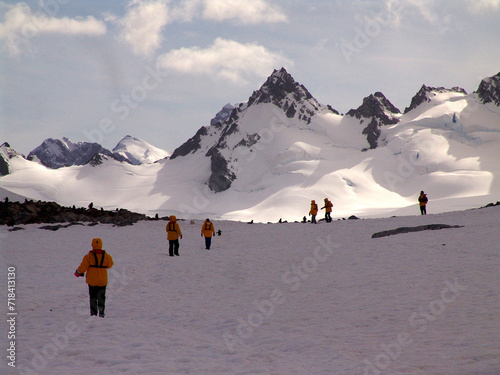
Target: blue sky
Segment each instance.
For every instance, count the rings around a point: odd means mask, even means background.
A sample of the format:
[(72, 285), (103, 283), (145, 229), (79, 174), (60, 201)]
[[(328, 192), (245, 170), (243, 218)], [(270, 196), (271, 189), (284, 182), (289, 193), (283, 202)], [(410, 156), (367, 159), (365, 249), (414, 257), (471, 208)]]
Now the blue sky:
[(283, 66), (323, 104), (329, 104), (342, 113), (359, 106), (363, 98), (380, 90), (402, 112), (422, 85), (451, 87), (460, 86), (473, 93), (481, 79), (500, 72), (500, 0), (369, 0), (347, 1), (292, 0), (288, 1), (246, 0), (143, 0), (121, 1), (46, 0), (42, 1), (0, 1), (0, 122), (0, 142), (7, 141), (17, 150), (26, 154), (47, 138), (69, 137), (73, 141), (97, 141), (110, 149), (127, 134), (141, 138), (156, 146), (171, 152), (203, 126), (227, 103), (246, 101), (274, 70)]

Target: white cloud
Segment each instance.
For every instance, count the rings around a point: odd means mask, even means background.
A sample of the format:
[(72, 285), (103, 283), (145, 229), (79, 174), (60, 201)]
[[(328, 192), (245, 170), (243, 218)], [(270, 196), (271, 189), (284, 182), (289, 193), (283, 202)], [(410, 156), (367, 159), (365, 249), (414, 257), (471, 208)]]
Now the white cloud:
[(470, 11), (474, 13), (478, 13), (492, 11), (496, 11), (496, 10), (500, 9), (500, 0), (469, 0), (469, 7)]
[(121, 27), (120, 39), (130, 45), (134, 53), (138, 55), (147, 56), (159, 48), (162, 40), (161, 33), (163, 28), (168, 22), (168, 8), (166, 2), (161, 0), (152, 1), (134, 0), (129, 5), (127, 14), (121, 19), (118, 22)]
[(9, 9), (5, 12), (3, 21), (0, 25), (0, 40), (3, 40), (9, 52), (14, 55), (18, 54), (22, 51), (23, 47), (30, 48), (30, 40), (35, 37), (42, 34), (82, 35), (98, 36), (106, 33), (106, 26), (103, 22), (98, 20), (91, 16), (84, 18), (77, 18), (73, 19), (65, 17), (60, 18), (54, 17), (49, 17), (41, 10), (34, 14), (26, 3), (21, 2), (13, 6), (5, 6)]
[(197, 47), (187, 48), (183, 48), (171, 51), (159, 57), (158, 62), (161, 68), (167, 70), (172, 70), (183, 73), (191, 74), (206, 75), (230, 81), (237, 84), (246, 84), (248, 76), (257, 76), (262, 77), (267, 75), (274, 69), (285, 65), (289, 66), (293, 64), (290, 60), (278, 54), (269, 51), (264, 47), (254, 43), (242, 44), (235, 41), (217, 38), (212, 46), (205, 49), (201, 49)]
[(279, 7), (274, 6), (263, 0), (254, 0), (250, 1), (246, 0), (204, 0), (204, 7), (203, 18), (216, 21), (234, 20), (246, 24), (255, 24), (264, 23), (283, 22), (287, 20), (286, 15), (281, 11)]

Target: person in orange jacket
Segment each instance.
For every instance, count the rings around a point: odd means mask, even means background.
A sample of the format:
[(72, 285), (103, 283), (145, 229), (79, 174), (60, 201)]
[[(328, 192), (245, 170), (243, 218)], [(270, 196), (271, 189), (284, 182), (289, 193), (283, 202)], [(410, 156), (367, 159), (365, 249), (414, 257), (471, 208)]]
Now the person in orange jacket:
[(102, 241), (99, 237), (92, 240), (92, 249), (89, 253), (85, 255), (80, 265), (76, 270), (74, 275), (77, 277), (82, 277), (86, 274), (86, 281), (89, 287), (90, 311), (90, 316), (97, 316), (98, 312), (100, 317), (104, 318), (105, 314), (106, 288), (108, 281), (107, 269), (111, 268), (114, 264), (111, 256), (106, 251), (102, 249)]
[(423, 192), (425, 191), (421, 191), (420, 195), (418, 199), (420, 208), (421, 215), (426, 215), (426, 205), (428, 201), (427, 195)]
[(310, 210), (309, 215), (311, 215), (311, 223), (316, 224), (316, 216), (318, 212), (318, 206), (315, 202), (315, 200), (312, 200), (311, 202), (311, 206)]
[(215, 231), (213, 223), (207, 218), (203, 225), (201, 229), (201, 234), (202, 238), (204, 235), (205, 239), (206, 250), (210, 250), (211, 244), (212, 236), (215, 235)]
[(175, 215), (170, 215), (170, 220), (166, 227), (167, 234), (167, 238), (169, 242), (169, 256), (179, 256), (179, 238), (182, 239), (182, 234)]
[(325, 222), (332, 222), (331, 215), (333, 204), (328, 198), (325, 198), (324, 201), (325, 202), (323, 207), (320, 209), (325, 209)]

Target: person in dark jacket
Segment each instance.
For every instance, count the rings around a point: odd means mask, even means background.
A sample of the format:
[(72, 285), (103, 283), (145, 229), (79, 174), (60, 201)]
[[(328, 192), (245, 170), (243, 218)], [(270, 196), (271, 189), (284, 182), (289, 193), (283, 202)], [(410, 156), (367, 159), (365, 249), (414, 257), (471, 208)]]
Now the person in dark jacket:
[(428, 201), (427, 195), (423, 192), (425, 191), (421, 191), (420, 195), (418, 199), (420, 208), (421, 215), (426, 215), (426, 205)]
[(211, 244), (212, 236), (215, 235), (215, 231), (213, 223), (212, 224), (208, 218), (207, 218), (203, 225), (201, 229), (201, 234), (202, 238), (204, 235), (205, 239), (206, 250), (210, 250)]
[(104, 318), (105, 314), (106, 288), (108, 281), (107, 269), (111, 268), (113, 265), (113, 259), (106, 251), (102, 249), (102, 241), (99, 237), (92, 240), (92, 249), (89, 253), (85, 255), (80, 265), (76, 270), (74, 275), (77, 277), (82, 277), (86, 274), (86, 281), (89, 287), (90, 307), (90, 315), (95, 317), (99, 313), (100, 317)]

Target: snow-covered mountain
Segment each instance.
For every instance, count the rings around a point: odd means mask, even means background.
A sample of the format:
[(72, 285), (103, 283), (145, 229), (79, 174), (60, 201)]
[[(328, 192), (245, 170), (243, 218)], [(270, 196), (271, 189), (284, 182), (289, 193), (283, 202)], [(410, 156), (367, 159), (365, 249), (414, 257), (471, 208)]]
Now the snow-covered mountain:
[(137, 138), (128, 135), (122, 139), (112, 151), (115, 156), (120, 155), (134, 165), (153, 163), (159, 160), (169, 157), (170, 154), (166, 151), (153, 146), (147, 142)]
[[(89, 163), (98, 153), (111, 157), (113, 157), (112, 153), (97, 143), (83, 142), (74, 143), (68, 138), (64, 137), (60, 139), (47, 138), (43, 143), (28, 154), (28, 159), (30, 160), (37, 161), (49, 168), (55, 169), (63, 167), (68, 167), (74, 165), (83, 165)], [(119, 161), (124, 161), (123, 159)]]
[(28, 154), (28, 160), (38, 161), (45, 166), (52, 169), (89, 164), (95, 166), (102, 164), (104, 160), (113, 159), (122, 162), (126, 162), (135, 165), (148, 163), (152, 163), (169, 156), (168, 152), (153, 146), (143, 140), (126, 135), (111, 152), (97, 143), (83, 142), (73, 142), (69, 139), (65, 137), (58, 139), (48, 138), (43, 143)]
[[(85, 206), (91, 201), (106, 208), (121, 207), (148, 213), (175, 213), (183, 217), (209, 217), (237, 220), (273, 221), (278, 219), (299, 220), (308, 213), (310, 200), (322, 201), (327, 196), (334, 204), (333, 217), (358, 216), (373, 216), (417, 213), (416, 200), (420, 190), (426, 190), (430, 199), (429, 212), (440, 212), (479, 206), (500, 199), (500, 167), (498, 152), (500, 145), (500, 110), (499, 75), (484, 79), (476, 92), (469, 94), (458, 88), (447, 89), (422, 86), (403, 114), (379, 91), (365, 98), (360, 106), (343, 116), (330, 106), (319, 103), (304, 86), (295, 81), (284, 68), (273, 72), (260, 88), (252, 93), (248, 100), (233, 107), (225, 106), (211, 126), (203, 126), (168, 158), (153, 164), (134, 165), (103, 156), (94, 163), (51, 170), (17, 156), (8, 161), (13, 173), (0, 179), (1, 187), (32, 198)], [(146, 147), (139, 147), (140, 151), (131, 151), (138, 142), (127, 136), (120, 156), (140, 160)]]

